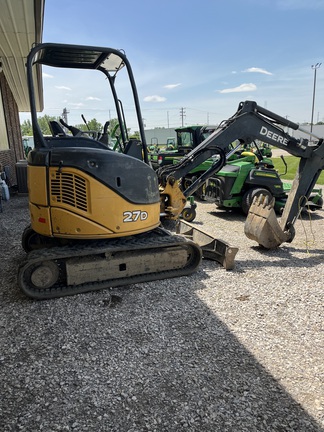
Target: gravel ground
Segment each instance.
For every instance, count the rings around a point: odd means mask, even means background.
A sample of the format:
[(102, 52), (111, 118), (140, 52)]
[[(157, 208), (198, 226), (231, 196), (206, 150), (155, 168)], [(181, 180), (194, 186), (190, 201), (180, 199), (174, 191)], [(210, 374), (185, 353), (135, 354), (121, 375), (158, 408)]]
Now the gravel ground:
[(248, 432), (259, 431), (324, 431), (323, 298), (324, 260), (324, 210), (320, 211), (296, 223), (297, 234), (293, 243), (282, 246), (276, 251), (264, 251), (243, 235), (244, 218), (241, 214), (218, 211), (212, 203), (198, 203), (197, 226), (239, 248), (234, 271), (226, 271), (215, 262), (204, 260), (199, 270), (193, 276), (114, 288), (115, 300), (111, 305), (109, 290), (46, 301), (36, 301), (26, 298), (17, 285), (16, 276), (18, 264), (25, 257), (20, 245), (21, 232), (28, 222), (27, 197), (15, 197), (3, 204), (4, 210), (0, 215), (1, 274), (0, 283), (0, 373), (2, 390), (0, 408), (1, 431), (114, 431), (119, 432), (168, 431)]

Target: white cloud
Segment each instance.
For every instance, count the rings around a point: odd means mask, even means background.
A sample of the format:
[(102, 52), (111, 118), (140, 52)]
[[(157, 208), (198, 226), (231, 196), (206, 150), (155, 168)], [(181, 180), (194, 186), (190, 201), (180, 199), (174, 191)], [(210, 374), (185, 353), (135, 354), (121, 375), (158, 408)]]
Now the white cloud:
[(244, 72), (259, 73), (268, 75), (272, 75), (272, 73), (267, 71), (267, 70), (260, 68), (252, 67), (250, 68), (249, 68), (243, 71)]
[(237, 87), (220, 90), (219, 89), (219, 93), (231, 93), (244, 92), (248, 92), (257, 90), (257, 88), (255, 84), (251, 83), (244, 83)]
[(144, 101), (147, 102), (163, 102), (167, 100), (165, 99), (167, 98), (156, 95), (150, 95), (152, 96), (148, 96), (144, 98)]
[(90, 96), (85, 99), (87, 100), (94, 100), (99, 101), (102, 99), (95, 97)]
[(48, 74), (43, 72), (42, 75), (43, 78), (53, 78), (53, 75)]
[(82, 107), (85, 105), (82, 103), (68, 103), (69, 106), (73, 106), (77, 108), (78, 107)]
[(71, 88), (64, 86), (55, 86), (55, 88), (65, 90), (71, 90)]
[(176, 83), (178, 84), (168, 84), (163, 87), (167, 89), (172, 89), (177, 87), (181, 85), (181, 83)]

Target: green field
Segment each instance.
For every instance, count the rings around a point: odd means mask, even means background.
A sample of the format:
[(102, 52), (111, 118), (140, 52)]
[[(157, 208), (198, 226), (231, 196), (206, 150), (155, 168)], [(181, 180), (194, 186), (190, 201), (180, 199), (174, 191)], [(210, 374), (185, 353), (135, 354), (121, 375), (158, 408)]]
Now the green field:
[[(293, 180), (299, 163), (299, 158), (292, 156), (288, 156), (284, 158), (288, 166), (287, 174), (283, 176), (281, 176), (282, 180)], [(281, 159), (282, 158), (271, 158), (275, 167), (277, 170), (279, 174), (285, 172), (285, 167)], [(317, 184), (324, 185), (324, 171), (323, 171), (320, 176), (316, 183)]]

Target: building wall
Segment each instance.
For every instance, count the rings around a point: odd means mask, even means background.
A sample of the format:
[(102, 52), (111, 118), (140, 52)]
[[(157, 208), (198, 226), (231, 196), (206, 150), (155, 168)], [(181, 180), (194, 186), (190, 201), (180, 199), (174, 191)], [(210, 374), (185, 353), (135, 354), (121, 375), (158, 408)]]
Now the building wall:
[(0, 102), (3, 108), (3, 117), (0, 125), (1, 131), (1, 136), (6, 133), (7, 135), (7, 143), (3, 143), (0, 147), (0, 164), (2, 165), (2, 169), (9, 166), (9, 182), (11, 186), (16, 185), (17, 183), (15, 167), (17, 161), (24, 159), (24, 155), (22, 141), (18, 108), (3, 72), (0, 72), (0, 93), (1, 97)]
[[(167, 138), (172, 137), (176, 137), (176, 133), (174, 129), (168, 128), (157, 128), (153, 129), (145, 129), (145, 135), (148, 146), (157, 144), (161, 145), (165, 145), (167, 141)], [(288, 134), (297, 139), (306, 139), (310, 140), (310, 136), (308, 132), (310, 131), (310, 125), (302, 125), (299, 127), (307, 132), (304, 132), (300, 129), (296, 131), (291, 129), (284, 128), (285, 132), (287, 130)], [(320, 138), (324, 138), (324, 125), (313, 125), (312, 131), (314, 135)], [(312, 139), (316, 141), (315, 137)]]
[[(291, 129), (288, 130), (288, 133), (292, 136), (298, 139), (305, 139), (317, 141), (317, 139), (315, 138), (311, 138), (308, 132), (310, 132), (310, 125), (301, 125), (299, 130), (295, 131)], [(320, 138), (324, 138), (324, 125), (313, 125), (312, 132), (315, 136)], [(302, 131), (305, 130), (306, 132)]]
[(157, 144), (160, 145), (165, 145), (167, 142), (167, 138), (172, 137), (176, 138), (176, 133), (174, 129), (168, 128), (157, 128), (153, 129), (145, 129), (144, 132), (145, 133), (146, 141), (148, 146)]

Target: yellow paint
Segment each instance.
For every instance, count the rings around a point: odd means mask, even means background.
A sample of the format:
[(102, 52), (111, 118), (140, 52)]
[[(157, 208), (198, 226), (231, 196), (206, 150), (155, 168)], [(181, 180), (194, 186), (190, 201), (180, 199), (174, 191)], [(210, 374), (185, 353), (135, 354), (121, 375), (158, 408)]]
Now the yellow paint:
[[(33, 229), (41, 234), (58, 237), (86, 239), (87, 238), (104, 238), (128, 236), (148, 231), (160, 225), (160, 203), (146, 204), (135, 204), (127, 201), (122, 197), (95, 179), (76, 169), (63, 167), (59, 172), (57, 168), (49, 168), (49, 198), (50, 208), (46, 204), (46, 188), (45, 169), (39, 166), (40, 170), (35, 170), (36, 167), (30, 167), (33, 173), (31, 187), (34, 191), (30, 195), (30, 205)], [(46, 216), (46, 224), (37, 222), (42, 215)], [(40, 172), (36, 183), (36, 171)]]
[(29, 197), (29, 202), (42, 206), (48, 206), (47, 195), (46, 167), (35, 166), (27, 165), (27, 178)]

